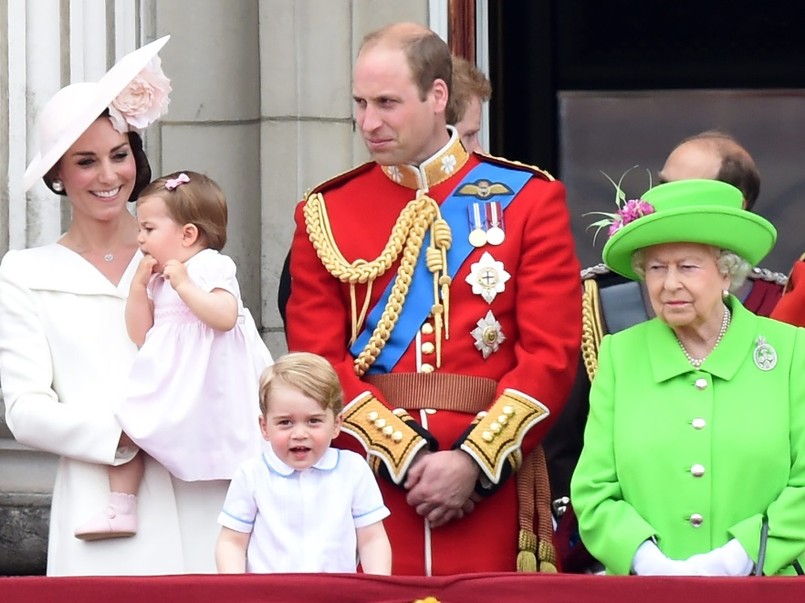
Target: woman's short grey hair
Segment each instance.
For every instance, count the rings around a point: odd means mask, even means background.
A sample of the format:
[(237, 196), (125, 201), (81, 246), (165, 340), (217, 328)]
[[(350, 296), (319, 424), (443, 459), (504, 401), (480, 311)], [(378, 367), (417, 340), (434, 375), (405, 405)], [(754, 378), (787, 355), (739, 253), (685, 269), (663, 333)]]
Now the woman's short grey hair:
[[(716, 252), (716, 263), (721, 274), (730, 278), (730, 291), (734, 292), (743, 284), (749, 274), (752, 270), (752, 265), (746, 260), (731, 250), (709, 246)], [(644, 249), (642, 248), (634, 252), (631, 259), (631, 265), (633, 270), (641, 280), (645, 280), (645, 258)]]

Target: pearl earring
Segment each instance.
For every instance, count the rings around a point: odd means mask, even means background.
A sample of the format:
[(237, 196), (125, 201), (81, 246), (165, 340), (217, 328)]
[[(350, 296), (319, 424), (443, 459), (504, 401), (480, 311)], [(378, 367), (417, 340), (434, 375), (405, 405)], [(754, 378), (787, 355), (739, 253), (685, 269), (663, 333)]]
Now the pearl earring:
[(64, 191), (64, 186), (62, 181), (60, 180), (54, 180), (51, 184), (52, 189), (58, 193), (60, 193)]
[(725, 288), (722, 292), (722, 298), (723, 300), (727, 300), (728, 299), (730, 294), (728, 290), (726, 289)]

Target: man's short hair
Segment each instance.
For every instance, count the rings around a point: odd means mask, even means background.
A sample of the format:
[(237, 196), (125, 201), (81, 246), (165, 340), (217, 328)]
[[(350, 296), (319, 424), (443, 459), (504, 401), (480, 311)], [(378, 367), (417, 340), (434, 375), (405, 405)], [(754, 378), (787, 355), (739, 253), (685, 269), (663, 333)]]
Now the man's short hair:
[(462, 57), (454, 55), (452, 59), (452, 79), (446, 112), (447, 124), (456, 124), (463, 118), (470, 101), (474, 97), (478, 97), (482, 103), (491, 99), (492, 90), (491, 83), (484, 73), (479, 70), (474, 64)]
[(426, 27), (416, 23), (394, 23), (367, 34), (361, 42), (359, 53), (376, 46), (385, 45), (389, 47), (401, 49), (405, 54), (413, 79), (420, 93), (420, 100), (424, 100), (436, 80), (442, 78), (451, 95), (452, 69), (451, 54), (448, 44), (434, 32)]
[(684, 139), (675, 148), (689, 142), (701, 142), (713, 145), (721, 158), (721, 165), (715, 179), (736, 186), (743, 194), (746, 209), (751, 211), (759, 195), (760, 187), (760, 174), (750, 154), (733, 136), (723, 131), (714, 129), (704, 131)]

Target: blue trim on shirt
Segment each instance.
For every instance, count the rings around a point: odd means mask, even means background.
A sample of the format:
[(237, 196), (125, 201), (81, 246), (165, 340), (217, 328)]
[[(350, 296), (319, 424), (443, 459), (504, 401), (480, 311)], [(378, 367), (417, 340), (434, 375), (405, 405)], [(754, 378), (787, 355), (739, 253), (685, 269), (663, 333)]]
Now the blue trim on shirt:
[(256, 519), (251, 520), (247, 520), (234, 515), (230, 513), (225, 509), (221, 509), (221, 513), (243, 524), (253, 526), (256, 520)]
[(371, 510), (361, 514), (357, 515), (354, 514), (352, 515), (353, 519), (359, 519), (368, 515), (371, 515), (377, 513), (377, 512), (386, 508), (385, 504), (381, 504), (381, 505)]

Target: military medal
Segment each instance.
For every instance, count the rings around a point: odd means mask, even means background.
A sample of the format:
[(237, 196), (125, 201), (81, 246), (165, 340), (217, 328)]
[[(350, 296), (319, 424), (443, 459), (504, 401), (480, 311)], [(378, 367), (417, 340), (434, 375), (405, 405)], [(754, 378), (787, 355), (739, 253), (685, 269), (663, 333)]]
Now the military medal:
[(764, 337), (758, 336), (755, 349), (753, 353), (753, 358), (754, 362), (759, 369), (765, 371), (770, 371), (777, 365), (777, 353), (774, 347), (767, 343)]
[(469, 237), (469, 241), (472, 246), (477, 248), (486, 245), (487, 241), (487, 235), (485, 230), (486, 222), (486, 213), (481, 211), (481, 207), (479, 203), (472, 203), (468, 208), (470, 230)]
[(472, 288), (473, 294), (479, 295), (490, 305), (498, 293), (502, 293), (505, 289), (505, 284), (510, 278), (510, 274), (505, 270), (502, 262), (495, 260), (489, 252), (485, 252), (477, 263), (472, 264), (470, 273), (465, 280)]
[(493, 353), (498, 351), (500, 345), (506, 338), (502, 331), (501, 325), (495, 318), (491, 310), (489, 310), (484, 318), (478, 320), (476, 328), (470, 332), (475, 341), (475, 346), (482, 354), (485, 360)]
[(486, 204), (486, 216), (488, 220), (489, 227), (486, 234), (489, 244), (497, 246), (501, 244), (505, 239), (505, 232), (503, 228), (503, 215), (500, 202), (493, 201)]

